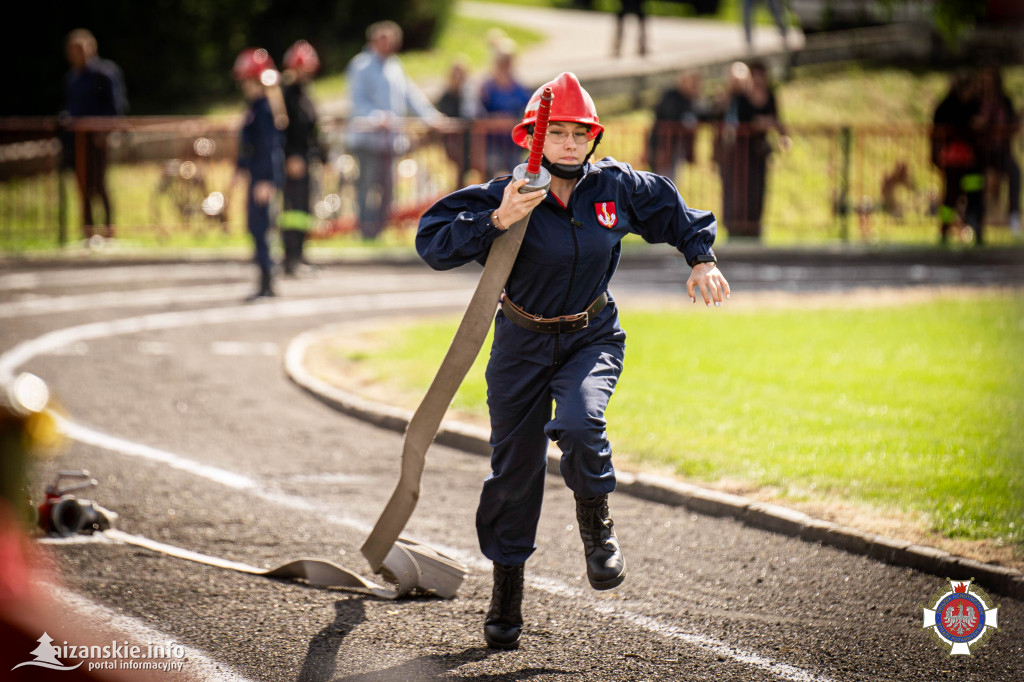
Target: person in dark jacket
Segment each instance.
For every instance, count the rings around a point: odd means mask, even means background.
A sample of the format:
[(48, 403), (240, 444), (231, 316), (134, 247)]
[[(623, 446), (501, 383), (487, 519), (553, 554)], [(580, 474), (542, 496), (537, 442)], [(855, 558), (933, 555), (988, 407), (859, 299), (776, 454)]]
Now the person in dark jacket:
[(974, 79), (968, 72), (957, 72), (951, 78), (950, 90), (936, 108), (933, 116), (931, 161), (943, 173), (944, 187), (943, 203), (939, 210), (941, 243), (947, 243), (952, 225), (961, 218), (958, 208), (962, 200), (965, 206), (962, 217), (963, 222), (974, 231), (975, 244), (983, 244), (984, 204), (984, 162), (977, 132), (974, 127), (979, 113), (979, 104)]
[(307, 93), (307, 85), (319, 68), (320, 62), (317, 52), (306, 40), (299, 40), (286, 51), (283, 61), (282, 91), (288, 122), (285, 132), (285, 176), (283, 194), (283, 210), (278, 220), (284, 252), (284, 271), (286, 275), (294, 275), (300, 266), (305, 265), (304, 244), (309, 231), (313, 226), (313, 217), (310, 210), (310, 163), (316, 160), (324, 161), (323, 151), (318, 139), (317, 114), (313, 103)]
[(517, 648), (523, 621), (521, 609), (525, 563), (534, 551), (543, 494), (549, 440), (556, 441), (562, 452), (561, 471), (565, 483), (574, 493), (589, 582), (597, 590), (611, 589), (621, 583), (627, 571), (608, 509), (608, 496), (616, 487), (611, 446), (606, 435), (605, 411), (623, 366), (625, 338), (608, 285), (618, 265), (622, 239), (632, 232), (652, 243), (669, 243), (682, 253), (692, 269), (686, 286), (693, 301), (699, 294), (707, 305), (719, 305), (729, 294), (729, 285), (717, 267), (712, 247), (717, 229), (714, 214), (688, 207), (669, 178), (635, 169), (608, 156), (595, 164), (589, 160), (603, 133), (594, 103), (573, 74), (565, 72), (536, 91), (511, 136), (518, 145), (529, 149), (542, 88), (552, 86), (554, 98), (543, 150), (543, 164), (552, 174), (550, 190), (519, 194), (526, 181), (503, 176), (456, 191), (435, 203), (421, 218), (415, 244), (420, 255), (434, 269), (445, 270), (474, 261), (485, 263), (491, 245), (510, 225), (530, 215), (520, 253), (505, 286), (486, 373), (491, 430), (491, 472), (485, 480), (475, 520), (482, 553), (493, 562), (492, 604), (485, 618), (484, 637), (491, 648)]
[[(82, 117), (107, 117), (124, 115), (128, 107), (122, 72), (115, 62), (98, 57), (97, 41), (90, 31), (80, 28), (69, 32), (65, 44), (67, 58), (71, 67), (64, 79), (64, 105), (59, 119), (66, 124)], [(93, 201), (99, 198), (104, 214), (105, 237), (113, 237), (113, 214), (106, 179), (108, 161), (107, 132), (67, 132), (61, 134), (63, 167), (75, 172), (82, 202), (84, 236), (89, 239), (95, 232)]]
[(247, 203), (247, 225), (254, 242), (254, 259), (258, 267), (260, 276), (257, 291), (246, 300), (275, 296), (272, 284), (273, 264), (267, 236), (271, 228), (271, 204), (279, 187), (283, 184), (283, 143), (281, 130), (288, 125), (278, 86), (279, 76), (267, 51), (261, 48), (249, 48), (240, 53), (233, 68), (233, 74), (249, 105), (240, 134), (236, 172), (231, 183), (232, 188), (248, 174)]
[(991, 63), (981, 70), (977, 114), (973, 128), (978, 131), (983, 163), (985, 168), (986, 208), (998, 201), (1003, 178), (1007, 178), (1008, 190), (1008, 223), (1012, 234), (1018, 238), (1022, 237), (1021, 208), (1021, 169), (1013, 154), (1013, 139), (1020, 130), (1021, 118), (1004, 87), (1000, 67)]
[(722, 185), (723, 199), (722, 220), (731, 237), (761, 239), (763, 228), (762, 221), (767, 185), (768, 159), (773, 151), (768, 135), (774, 130), (777, 134), (778, 147), (782, 151), (788, 151), (791, 141), (781, 120), (775, 95), (765, 64), (755, 60), (748, 65), (738, 61), (730, 66), (729, 78), (731, 91), (725, 104), (716, 153)]
[(665, 90), (654, 110), (654, 120), (648, 141), (647, 159), (652, 171), (673, 179), (680, 162), (693, 163), (695, 137), (697, 125), (708, 118), (708, 110), (701, 97), (701, 73), (696, 70), (687, 70), (680, 73), (674, 86)]

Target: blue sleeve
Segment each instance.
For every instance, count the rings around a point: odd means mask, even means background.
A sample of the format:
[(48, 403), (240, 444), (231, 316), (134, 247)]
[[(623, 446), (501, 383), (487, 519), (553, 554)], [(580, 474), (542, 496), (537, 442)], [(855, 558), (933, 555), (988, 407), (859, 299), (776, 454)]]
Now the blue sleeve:
[(499, 205), (506, 181), (472, 186), (457, 191), (439, 200), (421, 217), (416, 237), (417, 252), (426, 263), (436, 270), (448, 270), (475, 260), (483, 265), (492, 242), (506, 231), (497, 228), (491, 223), (490, 216)]
[(669, 243), (680, 251), (688, 262), (698, 255), (713, 254), (712, 246), (716, 238), (717, 222), (712, 212), (692, 208), (686, 205), (672, 181), (665, 177), (645, 171), (636, 171), (630, 168), (626, 172), (626, 182), (630, 187), (628, 192), (630, 209), (636, 220), (634, 231), (650, 243)]
[(366, 117), (378, 112), (386, 111), (390, 108), (381, 96), (383, 91), (379, 83), (370, 77), (369, 71), (372, 66), (369, 57), (364, 52), (351, 61), (347, 71), (352, 106), (351, 117)]
[(275, 126), (272, 113), (268, 102), (266, 105), (257, 107), (255, 113), (255, 138), (254, 142), (255, 152), (250, 160), (249, 169), (252, 183), (260, 181), (271, 181), (277, 186), (283, 185), (283, 149), (280, 131)]

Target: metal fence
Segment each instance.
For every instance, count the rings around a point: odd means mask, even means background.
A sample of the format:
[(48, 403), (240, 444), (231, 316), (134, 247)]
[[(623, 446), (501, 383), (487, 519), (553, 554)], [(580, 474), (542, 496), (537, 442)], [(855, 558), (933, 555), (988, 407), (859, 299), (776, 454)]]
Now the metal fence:
[[(244, 197), (228, 195), (237, 149), (238, 118), (131, 118), (77, 120), (73, 126), (60, 126), (56, 119), (0, 119), (0, 250), (61, 245), (97, 234), (160, 242), (209, 240), (245, 236)], [(941, 200), (942, 179), (930, 160), (929, 130), (924, 126), (878, 127), (802, 126), (789, 129), (792, 145), (784, 152), (776, 134), (757, 141), (756, 153), (766, 160), (762, 239), (769, 242), (876, 241), (933, 241), (937, 234), (937, 210)], [(734, 207), (751, 181), (749, 168), (736, 161), (738, 148), (755, 153), (745, 131), (731, 131), (706, 123), (691, 132), (678, 126), (661, 126), (653, 136), (651, 126), (631, 120), (609, 121), (597, 157), (608, 155), (642, 169), (653, 167), (674, 179), (688, 205), (715, 210), (731, 239), (741, 232)], [(508, 121), (451, 122), (439, 131), (409, 120), (401, 128), (409, 147), (395, 159), (395, 186), (390, 230), (410, 230), (429, 203), (460, 185), (485, 180), (507, 160)], [(346, 145), (346, 120), (334, 118), (321, 120), (321, 132), (327, 151), (325, 164), (313, 167), (313, 210), (317, 219), (313, 237), (327, 238), (357, 230), (355, 182), (359, 167)], [(79, 186), (97, 155), (105, 166), (111, 228), (102, 201), (93, 199), (91, 221), (87, 220)], [(989, 196), (986, 222), (997, 231), (1006, 225), (1007, 195), (1005, 180)], [(1019, 164), (1023, 147), (1018, 137), (1013, 151)]]

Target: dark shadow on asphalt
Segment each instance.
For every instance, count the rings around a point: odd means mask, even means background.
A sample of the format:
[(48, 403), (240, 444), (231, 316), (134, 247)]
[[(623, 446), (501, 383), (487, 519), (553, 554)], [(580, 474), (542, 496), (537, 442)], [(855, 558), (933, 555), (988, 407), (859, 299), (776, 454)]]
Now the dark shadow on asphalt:
[(336, 616), (334, 621), (321, 630), (310, 642), (307, 654), (297, 679), (301, 682), (323, 682), (333, 679), (339, 650), (344, 638), (366, 619), (365, 608), (361, 595), (335, 601)]
[[(452, 679), (449, 673), (464, 665), (479, 662), (504, 653), (484, 647), (467, 648), (459, 653), (420, 656), (405, 663), (382, 670), (339, 678), (334, 682), (393, 682), (397, 680), (412, 680), (423, 681)], [(518, 680), (526, 680), (543, 675), (569, 675), (575, 672), (551, 668), (527, 667), (506, 672), (484, 674), (469, 676), (459, 676), (458, 679), (470, 682), (512, 682)]]

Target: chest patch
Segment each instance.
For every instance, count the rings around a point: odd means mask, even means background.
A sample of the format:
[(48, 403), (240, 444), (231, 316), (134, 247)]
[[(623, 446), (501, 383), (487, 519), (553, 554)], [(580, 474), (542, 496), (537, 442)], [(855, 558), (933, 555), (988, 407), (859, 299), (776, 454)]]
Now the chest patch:
[(608, 229), (613, 229), (616, 225), (618, 220), (614, 202), (599, 202), (594, 204), (594, 207), (597, 220), (602, 226)]

